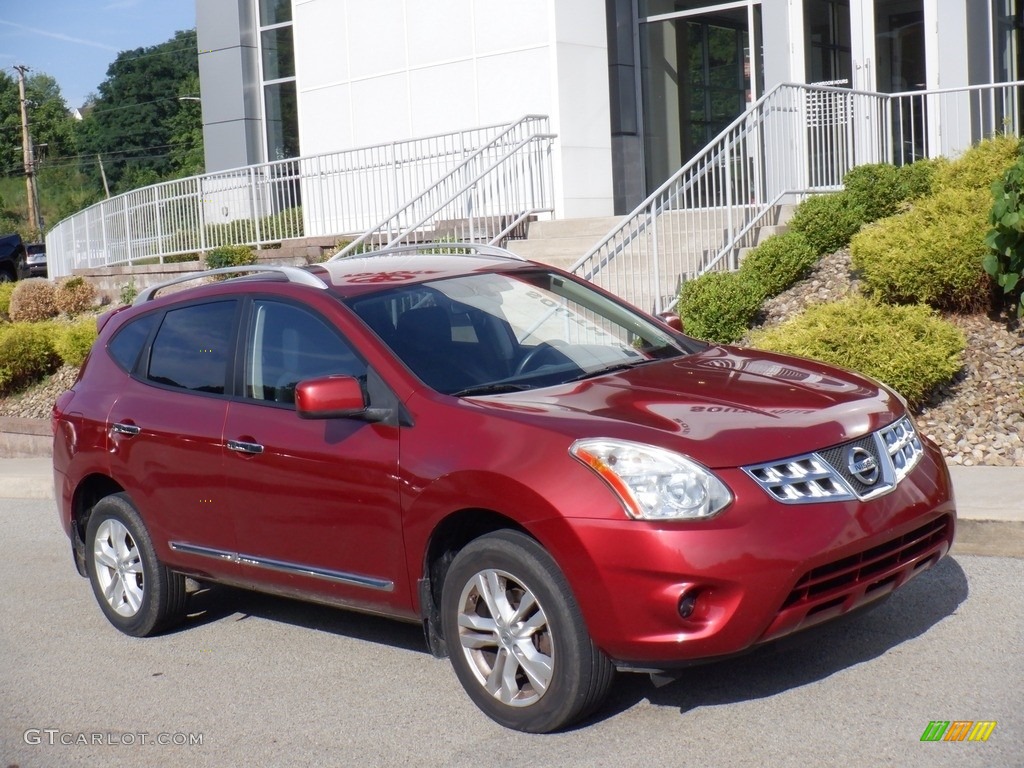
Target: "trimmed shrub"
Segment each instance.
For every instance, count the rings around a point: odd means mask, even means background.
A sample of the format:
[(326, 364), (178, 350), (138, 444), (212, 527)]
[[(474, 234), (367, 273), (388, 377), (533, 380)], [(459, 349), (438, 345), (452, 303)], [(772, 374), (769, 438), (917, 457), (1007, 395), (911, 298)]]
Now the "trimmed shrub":
[(49, 319), (56, 316), (58, 312), (55, 301), (55, 290), (53, 284), (42, 278), (31, 278), (17, 283), (12, 293), (9, 308), (9, 314), (12, 321), (17, 322), (34, 322)]
[(683, 284), (680, 295), (678, 310), (687, 333), (698, 338), (719, 343), (731, 343), (741, 338), (755, 318), (765, 297), (762, 286), (739, 272), (710, 272)]
[(248, 246), (221, 246), (208, 252), (205, 259), (207, 268), (212, 269), (255, 264), (257, 259), (256, 251)]
[(54, 324), (53, 329), (52, 343), (55, 351), (66, 365), (81, 367), (97, 336), (97, 326), (94, 318), (86, 318), (70, 324)]
[(93, 285), (80, 276), (73, 276), (60, 281), (57, 285), (54, 292), (55, 305), (58, 311), (72, 316), (88, 310), (93, 304), (96, 298), (96, 291)]
[(739, 272), (760, 285), (765, 298), (776, 296), (807, 275), (818, 260), (818, 256), (807, 242), (806, 238), (799, 232), (792, 231), (781, 235), (772, 236), (751, 251), (744, 259), (739, 268)]
[(1018, 159), (1020, 142), (1016, 137), (998, 135), (989, 139), (984, 140), (975, 145), (954, 161), (937, 164), (934, 173), (932, 181), (933, 192), (937, 193), (950, 189), (957, 189), (965, 191), (988, 190), (993, 182), (1004, 174)]
[(835, 252), (849, 244), (852, 237), (865, 221), (864, 212), (846, 191), (807, 198), (799, 205), (789, 223), (790, 230), (801, 233), (817, 256)]
[(55, 371), (59, 364), (60, 359), (53, 347), (50, 329), (41, 324), (19, 322), (0, 327), (0, 394), (6, 395), (17, 391)]
[(907, 197), (907, 190), (901, 182), (899, 170), (894, 166), (887, 164), (869, 164), (853, 168), (842, 178), (845, 192), (853, 206), (862, 209), (865, 223), (896, 214)]
[(981, 264), (986, 252), (985, 237), (988, 227), (989, 193), (985, 190), (966, 191), (954, 188), (948, 188), (921, 200), (908, 212), (879, 222), (857, 234), (851, 244), (852, 264), (862, 273), (866, 294), (890, 303), (925, 303), (940, 309), (967, 311), (983, 307), (988, 301), (988, 281)]
[(13, 282), (0, 282), (0, 317), (8, 317), (9, 315), (10, 302), (13, 291), (17, 284)]
[(935, 387), (950, 380), (959, 371), (966, 342), (963, 333), (924, 305), (898, 306), (881, 304), (859, 297), (811, 307), (801, 315), (782, 325), (752, 334), (751, 344), (762, 349), (807, 357), (858, 371), (886, 383), (905, 397), (913, 408), (920, 406)]
[(939, 166), (947, 163), (946, 159), (930, 159), (922, 158), (910, 164), (900, 166), (897, 171), (900, 184), (904, 191), (904, 200), (913, 201), (932, 194), (933, 178), (936, 170)]

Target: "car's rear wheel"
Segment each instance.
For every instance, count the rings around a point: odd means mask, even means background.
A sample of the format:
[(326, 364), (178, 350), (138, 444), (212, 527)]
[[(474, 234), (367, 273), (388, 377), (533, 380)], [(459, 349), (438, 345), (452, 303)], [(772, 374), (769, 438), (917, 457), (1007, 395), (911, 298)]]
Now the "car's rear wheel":
[(564, 575), (549, 554), (528, 536), (512, 531), (502, 531), (474, 540), (455, 557), (445, 579), (442, 597), (442, 623), (453, 668), (466, 691), (480, 709), (501, 725), (517, 730), (542, 733), (565, 727), (591, 713), (603, 702), (612, 682), (615, 669), (590, 638)]
[(186, 593), (184, 576), (171, 571), (157, 559), (148, 531), (126, 495), (118, 494), (106, 497), (97, 503), (89, 517), (86, 536), (86, 567), (97, 601), (109, 621), (124, 634), (140, 637), (152, 634), (181, 620), (185, 610)]

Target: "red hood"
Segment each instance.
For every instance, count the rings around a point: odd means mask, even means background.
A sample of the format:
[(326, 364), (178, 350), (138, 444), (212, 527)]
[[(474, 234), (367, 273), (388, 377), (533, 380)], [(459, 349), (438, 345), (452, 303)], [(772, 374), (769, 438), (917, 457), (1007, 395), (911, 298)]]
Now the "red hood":
[(869, 433), (896, 420), (906, 411), (897, 397), (876, 383), (857, 374), (810, 361), (750, 350), (717, 346), (691, 356), (644, 365), (566, 385), (477, 400), (486, 407), (514, 411), (519, 419), (535, 414), (551, 428), (551, 417), (565, 417), (565, 430), (577, 437), (606, 436), (655, 443), (684, 453), (711, 467), (739, 466), (784, 458), (835, 445)]

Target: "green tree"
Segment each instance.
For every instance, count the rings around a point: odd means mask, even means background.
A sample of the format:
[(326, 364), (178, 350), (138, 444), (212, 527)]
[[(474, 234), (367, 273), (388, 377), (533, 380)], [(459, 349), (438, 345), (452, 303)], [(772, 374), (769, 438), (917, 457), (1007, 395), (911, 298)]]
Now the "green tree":
[(169, 121), (172, 132), (171, 137), (170, 160), (173, 173), (179, 177), (185, 177), (202, 174), (205, 169), (201, 106), (197, 99), (200, 87), (198, 72), (189, 75), (179, 86), (179, 99), (180, 107), (176, 114)]
[(178, 31), (170, 40), (158, 45), (121, 52), (107, 70), (107, 78), (100, 86), (77, 131), (78, 151), (83, 157), (83, 169), (97, 179), (99, 172), (94, 156), (101, 155), (112, 193), (122, 192), (139, 185), (181, 174), (185, 164), (178, 150), (179, 143), (190, 140), (186, 129), (196, 123), (201, 134), (201, 122), (194, 102), (178, 100), (198, 80), (198, 59), (195, 30)]

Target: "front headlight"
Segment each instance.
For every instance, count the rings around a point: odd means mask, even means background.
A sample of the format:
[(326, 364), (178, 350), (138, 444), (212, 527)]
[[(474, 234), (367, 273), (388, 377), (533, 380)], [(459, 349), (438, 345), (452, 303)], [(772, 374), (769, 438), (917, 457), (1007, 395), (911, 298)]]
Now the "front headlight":
[(570, 448), (570, 454), (601, 477), (618, 496), (630, 516), (637, 519), (662, 520), (704, 519), (714, 516), (732, 502), (732, 494), (722, 481), (706, 468), (680, 454), (653, 446), (605, 437), (577, 440)]

